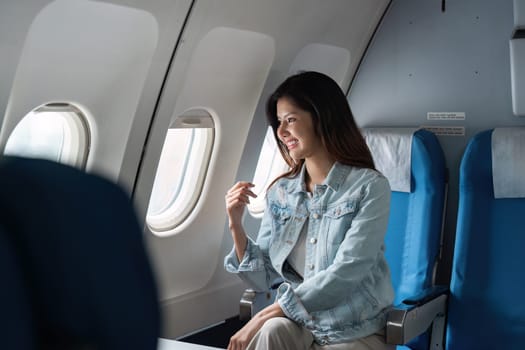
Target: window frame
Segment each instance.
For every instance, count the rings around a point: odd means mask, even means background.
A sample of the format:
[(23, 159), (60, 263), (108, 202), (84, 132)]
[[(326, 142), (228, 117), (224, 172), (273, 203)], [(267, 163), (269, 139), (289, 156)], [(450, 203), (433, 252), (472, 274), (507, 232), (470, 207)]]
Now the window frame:
[(19, 120), (11, 132), (4, 147), (3, 154), (8, 155), (27, 157), (32, 157), (32, 154), (17, 154), (17, 150), (10, 150), (9, 143), (14, 141), (21, 129), (25, 125), (29, 122), (27, 118), (38, 118), (38, 113), (57, 113), (57, 116), (62, 118), (64, 122), (62, 125), (68, 125), (63, 131), (63, 141), (59, 151), (58, 159), (52, 159), (39, 155), (35, 155), (34, 158), (40, 158), (53, 160), (63, 164), (76, 167), (80, 169), (85, 170), (91, 148), (92, 137), (92, 133), (88, 119), (88, 114), (75, 104), (70, 102), (48, 102), (32, 110)]
[[(204, 191), (207, 175), (210, 171), (211, 161), (216, 140), (215, 122), (210, 112), (202, 108), (192, 108), (173, 120), (167, 130), (155, 176), (146, 213), (146, 224), (151, 232), (159, 236), (164, 236), (179, 232), (198, 206), (200, 201), (204, 195)], [(181, 181), (175, 186), (176, 190), (159, 212), (151, 215), (150, 210), (154, 196), (161, 159), (169, 137), (169, 131), (175, 129), (189, 129), (193, 131), (192, 140), (188, 148), (182, 152), (190, 152), (184, 157), (183, 164), (184, 168), (181, 172)], [(201, 165), (197, 167), (191, 167), (192, 163)], [(177, 204), (180, 199), (184, 202)], [(187, 189), (194, 189), (193, 192)]]

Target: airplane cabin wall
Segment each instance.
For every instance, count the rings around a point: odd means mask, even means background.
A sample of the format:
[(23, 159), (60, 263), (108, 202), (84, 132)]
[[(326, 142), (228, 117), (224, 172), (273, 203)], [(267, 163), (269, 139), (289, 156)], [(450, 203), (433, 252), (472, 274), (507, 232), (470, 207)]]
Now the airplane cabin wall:
[[(480, 0), (446, 1), (446, 11), (441, 13), (441, 1), (394, 0), (363, 61), (349, 94), (349, 101), (357, 122), (362, 127), (373, 127), (390, 126), (394, 127), (417, 126), (465, 127), (465, 136), (438, 136), (445, 154), (450, 176), (446, 217), (443, 261), (438, 271), (438, 282), (448, 284), (452, 258), (458, 201), (458, 175), (460, 161), (468, 139), (480, 131), (495, 127), (525, 125), (525, 119), (514, 116), (512, 112), (509, 43), (513, 30), (513, 0), (496, 1)], [(466, 120), (427, 120), (427, 112), (465, 112)]]
[(50, 0), (33, 0), (35, 1), (25, 2), (22, 7), (19, 1), (7, 1), (0, 3), (0, 100), (0, 126), (4, 118), (4, 113), (7, 107), (11, 89), (17, 67), (28, 30), (35, 17)]

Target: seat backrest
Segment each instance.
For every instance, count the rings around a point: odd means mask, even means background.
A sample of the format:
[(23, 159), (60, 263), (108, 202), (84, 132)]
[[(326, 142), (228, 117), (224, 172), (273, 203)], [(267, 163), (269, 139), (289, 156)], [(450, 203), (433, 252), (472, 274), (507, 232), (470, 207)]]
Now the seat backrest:
[(156, 349), (160, 328), (160, 320), (157, 293), (151, 268), (143, 244), (142, 233), (129, 198), (118, 186), (95, 175), (90, 175), (76, 169), (49, 161), (11, 157), (0, 158), (0, 242), (2, 246), (2, 262), (6, 263), (0, 270), (3, 281), (1, 302), (5, 302), (4, 293), (13, 295), (11, 310), (27, 316), (6, 320), (10, 313), (0, 313), (1, 325), (11, 322), (10, 327), (0, 327), (0, 338), (4, 346), (6, 337), (16, 346), (7, 348), (28, 349), (34, 347), (40, 349)]
[(35, 345), (33, 337), (33, 323), (27, 291), (24, 285), (24, 277), (18, 262), (13, 245), (3, 229), (0, 229), (0, 279), (1, 283), (0, 292), (0, 333), (2, 341), (2, 348), (9, 349), (33, 349)]
[(394, 305), (419, 293), (433, 284), (433, 270), (439, 253), (447, 184), (446, 166), (442, 149), (435, 135), (425, 130), (394, 128), (363, 129), (364, 136), (371, 150), (376, 166), (389, 180), (392, 189), (390, 215), (385, 241), (386, 249), (385, 253), (391, 272), (395, 293)]
[(451, 292), (448, 308), (446, 341), (448, 350), (491, 349), (523, 349), (525, 345), (525, 258), (524, 250), (525, 246), (525, 127), (489, 130), (480, 133), (471, 139), (464, 153), (460, 169), (459, 208), (451, 282)]

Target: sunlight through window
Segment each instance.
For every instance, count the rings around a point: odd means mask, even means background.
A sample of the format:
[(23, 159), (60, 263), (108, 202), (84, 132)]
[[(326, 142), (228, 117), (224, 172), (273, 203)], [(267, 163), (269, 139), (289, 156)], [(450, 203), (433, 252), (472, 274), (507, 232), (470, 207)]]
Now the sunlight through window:
[(277, 149), (277, 145), (271, 127), (268, 127), (257, 164), (253, 182), (256, 186), (252, 189), (257, 196), (257, 198), (251, 198), (248, 207), (248, 209), (251, 215), (257, 218), (261, 218), (265, 208), (265, 197), (267, 188), (276, 177), (289, 170), (288, 166)]
[(210, 160), (214, 137), (213, 121), (209, 115), (202, 116), (202, 112), (199, 117), (183, 118), (172, 128), (168, 129), (159, 162), (147, 213), (147, 222), (152, 231), (158, 233), (174, 229), (184, 221), (195, 207), (201, 195)]
[(87, 124), (85, 117), (79, 109), (68, 103), (50, 103), (36, 109), (24, 117), (17, 125), (8, 139), (3, 154), (24, 157), (46, 159), (78, 167), (84, 169), (89, 149), (89, 136)]

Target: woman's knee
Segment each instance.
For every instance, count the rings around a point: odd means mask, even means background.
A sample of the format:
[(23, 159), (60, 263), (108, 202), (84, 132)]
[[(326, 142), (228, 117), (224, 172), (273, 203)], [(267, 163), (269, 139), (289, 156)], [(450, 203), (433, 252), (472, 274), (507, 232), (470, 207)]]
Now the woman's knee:
[(275, 317), (266, 321), (260, 330), (261, 334), (269, 337), (280, 336), (284, 335), (287, 336), (291, 333), (293, 333), (294, 329), (300, 327), (296, 323), (284, 317)]
[(278, 317), (267, 320), (254, 338), (252, 346), (248, 349), (272, 349), (309, 349), (313, 341), (312, 334), (294, 322), (284, 317)]

